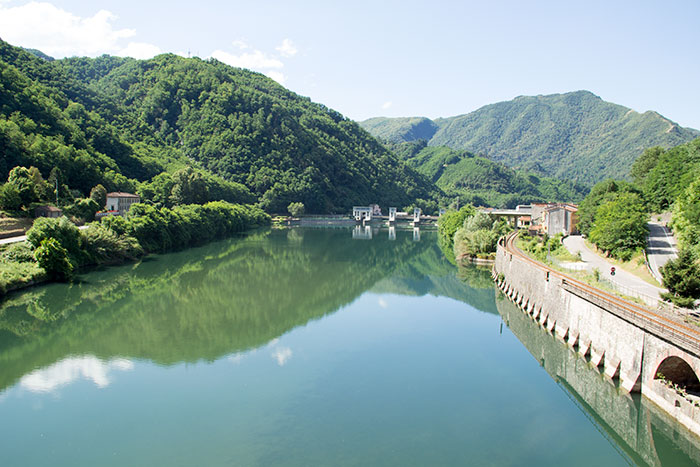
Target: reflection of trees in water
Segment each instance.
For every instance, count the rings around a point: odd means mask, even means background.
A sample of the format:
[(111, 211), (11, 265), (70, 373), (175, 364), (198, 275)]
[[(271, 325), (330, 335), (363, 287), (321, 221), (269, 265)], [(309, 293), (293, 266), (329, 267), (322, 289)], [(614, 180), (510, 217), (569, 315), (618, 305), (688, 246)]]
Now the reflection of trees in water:
[(460, 264), (458, 267), (458, 277), (466, 284), (475, 289), (494, 289), (494, 283), (490, 273), (490, 267), (470, 264)]
[(446, 263), (430, 238), (418, 243), (412, 241), (411, 233), (399, 233), (395, 242), (379, 237), (369, 242), (351, 241), (348, 230), (273, 230), (173, 254), (155, 257), (136, 264), (94, 272), (84, 276), (84, 282), (71, 285), (52, 284), (10, 297), (0, 309), (0, 388), (7, 386), (31, 369), (45, 366), (70, 354), (92, 354), (104, 358), (115, 356), (147, 358), (163, 364), (203, 359), (213, 360), (227, 354), (257, 347), (295, 327), (328, 314), (349, 303), (378, 282), (400, 270), (413, 277), (430, 274), (454, 276), (454, 269)]

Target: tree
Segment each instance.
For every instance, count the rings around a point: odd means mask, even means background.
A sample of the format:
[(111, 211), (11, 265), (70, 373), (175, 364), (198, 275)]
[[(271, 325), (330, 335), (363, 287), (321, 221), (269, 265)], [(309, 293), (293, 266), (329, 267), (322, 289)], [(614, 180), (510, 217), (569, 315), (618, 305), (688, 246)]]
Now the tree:
[(597, 210), (594, 221), (594, 225), (590, 233), (590, 240), (603, 250), (620, 259), (628, 260), (636, 249), (644, 247), (646, 243), (648, 215), (641, 197), (635, 193), (620, 193), (612, 199), (602, 204)]
[(648, 174), (657, 164), (661, 155), (665, 153), (665, 149), (659, 146), (655, 146), (644, 150), (642, 154), (635, 160), (630, 170), (630, 175), (634, 181), (639, 186), (643, 186)]
[(62, 248), (65, 248), (72, 261), (79, 263), (82, 256), (81, 239), (80, 230), (65, 217), (55, 218), (46, 218), (42, 217), (35, 220), (32, 227), (27, 233), (27, 240), (37, 249), (45, 239), (51, 238), (55, 239)]
[(0, 208), (9, 211), (16, 211), (20, 209), (22, 205), (22, 200), (19, 191), (14, 184), (6, 183), (0, 189)]
[(34, 193), (37, 200), (50, 200), (51, 196), (53, 192), (51, 188), (42, 175), (38, 168), (33, 166), (29, 168), (30, 176), (33, 186)]
[(90, 192), (90, 199), (94, 200), (97, 204), (100, 209), (103, 209), (106, 205), (106, 198), (107, 192), (104, 186), (98, 183)]
[(463, 227), (467, 232), (471, 232), (479, 230), (491, 230), (494, 224), (493, 220), (489, 214), (481, 212), (476, 212), (473, 216), (466, 218), (463, 224)]
[(28, 168), (17, 166), (10, 171), (8, 178), (8, 183), (16, 187), (20, 197), (22, 205), (26, 206), (33, 202), (37, 199), (34, 188), (34, 183), (32, 174)]
[(71, 278), (73, 273), (74, 267), (69, 257), (67, 250), (61, 246), (58, 240), (50, 237), (42, 240), (39, 246), (35, 251), (35, 256), (38, 263), (46, 272), (50, 278), (57, 280), (65, 280)]
[(670, 291), (667, 293), (663, 293), (662, 298), (669, 300), (682, 307), (691, 307), (696, 299), (700, 298), (700, 262), (689, 248), (682, 248), (677, 258), (671, 260), (661, 268), (661, 272), (663, 280), (663, 285)]
[(87, 222), (94, 220), (96, 212), (100, 210), (100, 206), (93, 198), (82, 198), (84, 199), (79, 199), (71, 205), (64, 208), (64, 212), (69, 215)]
[(438, 232), (440, 241), (446, 242), (446, 245), (452, 245), (455, 232), (462, 227), (466, 218), (474, 215), (476, 212), (475, 208), (471, 205), (467, 204), (458, 211), (448, 211), (439, 218), (438, 223)]
[(695, 181), (688, 186), (686, 190), (676, 201), (673, 216), (672, 226), (682, 246), (689, 248), (700, 245), (700, 175)]
[(291, 202), (288, 207), (288, 211), (292, 217), (298, 217), (304, 214), (304, 212), (305, 208), (303, 203), (299, 202)]
[(174, 183), (171, 194), (170, 199), (173, 205), (188, 204), (202, 204), (207, 202), (209, 193), (206, 181), (200, 172), (196, 171), (189, 166), (174, 173), (172, 178)]

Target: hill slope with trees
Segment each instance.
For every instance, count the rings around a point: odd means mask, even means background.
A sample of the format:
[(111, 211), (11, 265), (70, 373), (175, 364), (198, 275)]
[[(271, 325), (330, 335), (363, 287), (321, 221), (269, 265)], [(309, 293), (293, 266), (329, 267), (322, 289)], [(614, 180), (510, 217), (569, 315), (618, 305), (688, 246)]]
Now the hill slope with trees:
[[(456, 149), (467, 150), (513, 167), (532, 171), (548, 176), (571, 180), (590, 186), (605, 178), (628, 178), (630, 165), (644, 149), (654, 146), (669, 148), (690, 141), (700, 135), (697, 130), (684, 128), (655, 112), (638, 113), (626, 107), (608, 102), (586, 90), (562, 94), (531, 96), (521, 96), (509, 101), (488, 105), (468, 114), (434, 120), (433, 134), (420, 133), (430, 146), (446, 146)], [(369, 132), (388, 141), (411, 141), (414, 133), (408, 126), (413, 122), (414, 128), (421, 119), (393, 119), (375, 118), (360, 123)]]
[(418, 199), (431, 199), (439, 193), (435, 186), (401, 161), (354, 122), (332, 110), (292, 93), (264, 75), (231, 67), (215, 60), (187, 59), (167, 53), (146, 61), (118, 57), (76, 58), (49, 61), (0, 40), (0, 149), (4, 156), (0, 164), (0, 177), (5, 180), (13, 166), (36, 166), (45, 178), (55, 166), (64, 174), (68, 186), (85, 194), (98, 183), (110, 190), (136, 191), (146, 182), (152, 187), (143, 194), (157, 193), (170, 182), (157, 177), (191, 166), (205, 179), (216, 179), (215, 185), (229, 187), (248, 202), (256, 199), (267, 211), (284, 212), (291, 202), (302, 202), (310, 213), (343, 212), (354, 204), (408, 205)]
[(446, 193), (449, 198), (459, 198), (460, 203), (471, 203), (478, 206), (485, 206), (513, 208), (517, 205), (535, 202), (578, 202), (583, 199), (587, 190), (583, 187), (572, 183), (510, 168), (501, 163), (477, 156), (467, 151), (454, 150), (443, 146), (427, 146), (425, 140), (386, 145), (409, 165), (427, 177)]

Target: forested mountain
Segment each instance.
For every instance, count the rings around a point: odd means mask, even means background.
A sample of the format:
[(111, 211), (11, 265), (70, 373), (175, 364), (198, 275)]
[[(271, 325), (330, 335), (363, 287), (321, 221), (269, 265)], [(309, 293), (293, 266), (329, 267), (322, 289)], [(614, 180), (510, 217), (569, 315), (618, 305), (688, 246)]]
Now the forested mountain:
[(403, 163), (354, 122), (332, 110), (292, 93), (264, 75), (231, 67), (215, 60), (188, 59), (167, 53), (146, 61), (106, 56), (95, 59), (75, 58), (51, 61), (0, 41), (0, 176), (5, 180), (11, 167), (35, 165), (46, 177), (55, 166), (64, 174), (68, 185), (85, 193), (99, 182), (110, 190), (134, 190), (160, 174), (190, 165), (243, 198), (240, 202), (258, 199), (266, 210), (283, 213), (290, 202), (304, 202), (307, 212), (344, 212), (354, 204), (377, 203), (404, 207), (418, 199), (432, 199), (440, 192), (427, 179)]
[(374, 136), (383, 140), (395, 143), (406, 142), (418, 140), (430, 140), (439, 128), (437, 124), (428, 118), (422, 117), (392, 118), (376, 117), (361, 122), (360, 125), (367, 130)]
[(473, 154), (463, 150), (455, 150), (442, 146), (427, 146), (425, 140), (411, 142), (387, 144), (394, 152), (411, 166), (431, 180), (450, 197), (459, 197), (461, 203), (467, 202), (477, 205), (512, 208), (519, 204), (535, 202), (579, 202), (585, 195), (586, 189), (579, 185), (557, 179), (544, 177), (523, 171), (510, 168), (502, 164)]
[(604, 101), (588, 91), (541, 96), (521, 96), (509, 101), (488, 105), (468, 114), (435, 120), (432, 128), (421, 118), (401, 119), (375, 118), (359, 123), (373, 134), (388, 141), (408, 141), (427, 138), (430, 146), (446, 146), (456, 149), (464, 149), (516, 168), (521, 168), (549, 176), (571, 180), (590, 186), (600, 180), (610, 177), (623, 178), (628, 176), (630, 166), (643, 150), (652, 146), (672, 147), (689, 141), (700, 135), (697, 130), (682, 127), (655, 112), (638, 113), (626, 107)]

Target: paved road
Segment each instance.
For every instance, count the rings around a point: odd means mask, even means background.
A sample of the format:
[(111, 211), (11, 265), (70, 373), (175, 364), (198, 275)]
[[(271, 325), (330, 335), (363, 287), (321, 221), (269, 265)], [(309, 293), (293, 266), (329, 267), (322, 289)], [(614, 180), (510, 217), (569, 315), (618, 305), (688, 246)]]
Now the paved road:
[(676, 241), (665, 226), (656, 223), (648, 222), (649, 232), (647, 240), (647, 255), (650, 267), (655, 278), (661, 283), (662, 279), (659, 269), (671, 259), (677, 257)]
[[(25, 241), (27, 239), (26, 235), (22, 235), (22, 236), (11, 237), (2, 239), (0, 239), (0, 245), (14, 243)], [(78, 229), (83, 230), (88, 228), (88, 226), (79, 226)]]
[(622, 287), (621, 292), (625, 292), (624, 287), (629, 290), (652, 298), (657, 299), (660, 292), (665, 292), (666, 290), (652, 285), (634, 275), (616, 266), (616, 273), (613, 278), (610, 274), (610, 269), (615, 265), (607, 261), (606, 259), (590, 249), (586, 246), (583, 238), (579, 235), (573, 235), (565, 238), (563, 242), (566, 248), (571, 252), (575, 254), (580, 251), (582, 260), (588, 264), (588, 269), (598, 268), (601, 274), (601, 277)]

